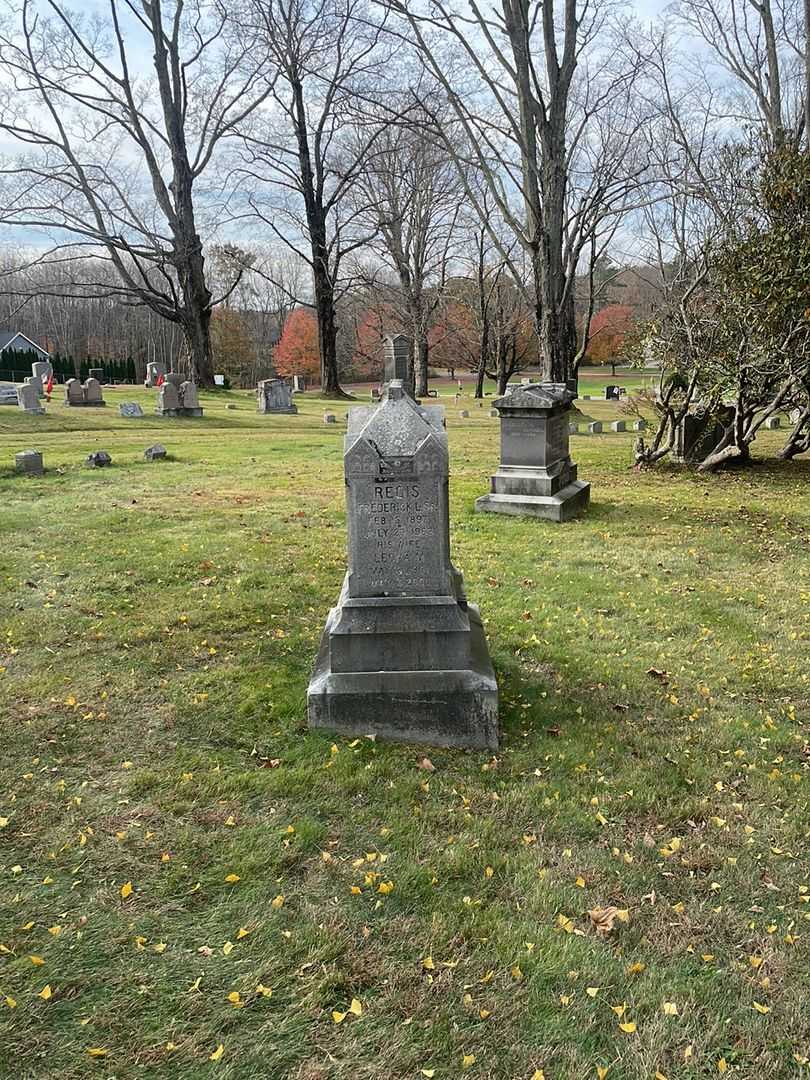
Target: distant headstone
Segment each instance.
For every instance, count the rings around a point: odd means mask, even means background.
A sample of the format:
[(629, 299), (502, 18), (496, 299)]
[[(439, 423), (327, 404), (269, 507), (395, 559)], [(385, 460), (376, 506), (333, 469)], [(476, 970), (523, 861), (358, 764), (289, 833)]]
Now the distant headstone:
[(581, 400), (585, 401), (589, 401), (592, 400), (591, 396), (589, 395), (582, 395)]
[(50, 361), (37, 361), (32, 364), (32, 375), (39, 378), (42, 385), (45, 386), (53, 374), (53, 368)]
[(638, 419), (632, 423), (631, 430), (635, 432), (641, 432), (645, 431), (647, 427), (647, 422), (643, 419)]
[(178, 373), (173, 372), (165, 373), (164, 381), (172, 384), (179, 390), (180, 387), (185, 380), (184, 376)]
[(29, 475), (42, 476), (44, 472), (42, 453), (33, 449), (29, 449), (15, 454), (15, 468), (17, 472), (23, 473)]
[(699, 406), (692, 412), (686, 414), (675, 429), (675, 442), (672, 455), (674, 461), (681, 464), (686, 464), (703, 461), (719, 444), (725, 436), (726, 425), (733, 415), (733, 407), (723, 407), (719, 414), (710, 413)]
[(226, 406), (226, 410), (236, 410), (237, 406), (233, 403), (227, 403)]
[(409, 366), (413, 352), (413, 341), (404, 334), (385, 336), (383, 344), (384, 376), (384, 383), (389, 383), (393, 380), (400, 380), (407, 389), (408, 382)]
[(158, 380), (166, 375), (165, 364), (154, 361), (147, 363), (146, 368), (145, 386), (150, 387), (154, 387), (158, 385)]
[(86, 459), (86, 464), (91, 467), (98, 468), (109, 466), (112, 462), (111, 456), (105, 451), (97, 451), (90, 453)]
[(570, 520), (588, 506), (591, 485), (577, 479), (577, 467), (570, 459), (568, 414), (576, 394), (563, 383), (521, 383), (493, 402), (501, 417), (501, 458), (498, 470), (491, 478), (490, 494), (479, 497), (475, 505), (477, 511), (533, 516), (559, 522)]
[(610, 430), (614, 432), (624, 432), (627, 430), (626, 426), (626, 422), (622, 420), (611, 422), (610, 426)]
[(225, 383), (225, 374), (214, 374), (214, 386), (224, 387)]
[(780, 428), (780, 418), (777, 416), (771, 416), (766, 419), (764, 425), (765, 429), (771, 430)]
[(107, 403), (103, 400), (100, 383), (94, 378), (88, 378), (83, 385), (76, 379), (69, 379), (65, 385), (65, 404), (74, 407), (103, 407)]
[(101, 385), (98, 379), (94, 377), (89, 377), (84, 384), (84, 396), (86, 405), (100, 405), (104, 404), (102, 396), (102, 392)]
[(143, 410), (138, 402), (123, 402), (119, 404), (119, 415), (126, 418), (142, 418), (144, 415)]
[(72, 406), (84, 405), (84, 396), (81, 383), (78, 379), (68, 379), (65, 385), (65, 405)]
[(605, 400), (618, 400), (620, 396), (620, 388), (618, 385), (608, 384), (605, 388), (604, 394)]
[(468, 410), (464, 409), (461, 409), (458, 414), (460, 418), (468, 418), (470, 414)]
[(602, 422), (596, 421), (588, 424), (588, 430), (589, 434), (594, 434), (601, 433), (603, 429)]
[(336, 423), (336, 417), (334, 413), (329, 412), (325, 412), (323, 418), (324, 424), (332, 424)]
[(89, 369), (88, 374), (89, 378), (93, 378), (95, 380), (99, 383), (103, 383), (104, 377), (103, 368), (97, 367)]
[(147, 448), (144, 452), (144, 458), (148, 461), (152, 461), (165, 459), (167, 456), (167, 449), (161, 444), (157, 443)]
[(496, 418), (500, 415), (497, 409), (493, 408), (489, 410), (489, 417), (492, 418)]
[(448, 449), (442, 409), (421, 409), (406, 392), (399, 379), (389, 383), (380, 405), (351, 409), (344, 453), (348, 527), (348, 570), (337, 605), (329, 613), (308, 692), (308, 724), (353, 735), (371, 734), (400, 741), (448, 746), (496, 749), (498, 744), (497, 687), (478, 609), (467, 602), (461, 576), (449, 560)]
[(578, 425), (573, 423), (569, 423), (568, 428), (569, 435), (578, 433)]
[(379, 401), (381, 397), (381, 393), (380, 389), (376, 387), (372, 387), (371, 392), (371, 400), (375, 402)]
[(166, 381), (158, 388), (158, 396), (156, 408), (156, 414), (164, 416), (176, 416), (180, 407), (180, 400), (177, 388), (172, 382)]
[(306, 391), (306, 380), (304, 376), (300, 375), (292, 375), (293, 384), (292, 387), (293, 393), (298, 393)]
[(284, 413), (289, 414), (297, 414), (298, 410), (297, 406), (292, 403), (291, 391), (287, 382), (281, 378), (274, 377), (259, 381), (257, 387), (257, 411), (262, 414)]
[(40, 403), (39, 397), (35, 383), (24, 383), (17, 388), (18, 408), (32, 415), (43, 415), (45, 410)]
[(41, 378), (33, 375), (24, 378), (24, 385), (31, 385), (35, 387), (38, 397), (44, 396), (44, 389)]
[(184, 416), (190, 416), (201, 417), (203, 414), (203, 410), (199, 403), (197, 386), (193, 381), (187, 380), (181, 383), (179, 391), (181, 414)]

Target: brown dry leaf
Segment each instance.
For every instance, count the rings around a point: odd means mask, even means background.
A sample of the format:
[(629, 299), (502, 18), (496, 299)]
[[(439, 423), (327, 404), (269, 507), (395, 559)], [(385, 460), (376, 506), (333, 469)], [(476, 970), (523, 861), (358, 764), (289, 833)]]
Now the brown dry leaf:
[(588, 911), (588, 914), (594, 927), (598, 935), (606, 935), (611, 932), (614, 927), (614, 923), (618, 915), (618, 908), (611, 906), (604, 908), (596, 908)]
[(424, 757), (417, 763), (417, 767), (422, 770), (430, 772), (435, 772), (435, 767), (428, 757)]

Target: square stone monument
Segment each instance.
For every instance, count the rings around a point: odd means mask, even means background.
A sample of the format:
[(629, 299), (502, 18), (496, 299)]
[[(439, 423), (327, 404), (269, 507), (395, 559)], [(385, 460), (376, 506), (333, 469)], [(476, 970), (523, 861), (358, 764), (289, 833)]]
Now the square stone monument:
[(282, 413), (291, 414), (298, 414), (298, 407), (292, 403), (290, 388), (283, 378), (274, 377), (258, 381), (257, 390), (257, 411), (262, 414)]
[(501, 463), (491, 479), (491, 493), (476, 499), (476, 510), (480, 511), (539, 517), (558, 522), (567, 521), (585, 509), (589, 503), (590, 485), (577, 479), (577, 467), (570, 459), (568, 413), (576, 394), (564, 384), (552, 383), (531, 383), (517, 386), (492, 403), (501, 416)]
[(401, 380), (391, 381), (379, 405), (350, 409), (344, 454), (348, 528), (348, 569), (337, 605), (328, 615), (308, 693), (309, 726), (355, 735), (373, 734), (393, 740), (451, 747), (498, 748), (498, 690), (478, 609), (466, 600), (462, 578), (450, 561), (448, 489), (449, 460), (443, 409), (421, 409), (404, 390)]
[(15, 454), (15, 468), (17, 472), (23, 473), (29, 475), (42, 476), (44, 473), (42, 453), (34, 449), (29, 449)]
[(409, 371), (410, 364), (413, 353), (413, 343), (410, 338), (402, 334), (384, 336), (383, 342), (383, 353), (384, 383), (387, 384), (394, 380), (401, 381), (406, 392), (410, 384)]

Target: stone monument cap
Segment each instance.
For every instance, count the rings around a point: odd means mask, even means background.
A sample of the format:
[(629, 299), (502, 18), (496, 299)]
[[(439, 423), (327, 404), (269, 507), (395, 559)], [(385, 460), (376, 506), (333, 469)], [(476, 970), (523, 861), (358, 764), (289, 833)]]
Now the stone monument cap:
[(509, 409), (551, 409), (562, 406), (568, 406), (575, 400), (577, 395), (564, 383), (536, 382), (535, 383), (521, 384), (507, 391), (505, 395), (494, 400), (492, 405), (500, 410)]

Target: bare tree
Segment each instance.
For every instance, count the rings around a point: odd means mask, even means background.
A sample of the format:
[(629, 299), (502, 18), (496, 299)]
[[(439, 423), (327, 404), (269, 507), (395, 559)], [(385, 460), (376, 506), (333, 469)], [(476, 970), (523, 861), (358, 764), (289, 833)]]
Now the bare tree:
[[(398, 278), (398, 294), (390, 298), (394, 305), (402, 308), (403, 322), (414, 343), (410, 382), (417, 395), (424, 396), (428, 392), (429, 330), (434, 314), (442, 299), (455, 243), (459, 240), (457, 228), (463, 193), (456, 167), (433, 126), (432, 117), (416, 108), (399, 123), (391, 123), (380, 117), (382, 130), (358, 178), (361, 212), (369, 221), (373, 249)], [(359, 137), (363, 145), (366, 141), (362, 130)]]
[[(112, 291), (128, 302), (143, 305), (182, 328), (195, 378), (203, 385), (213, 385), (209, 318), (216, 302), (206, 283), (201, 218), (211, 228), (214, 201), (209, 190), (202, 214), (198, 191), (212, 172), (220, 145), (271, 92), (264, 77), (267, 59), (252, 41), (232, 37), (222, 0), (107, 0), (107, 18), (76, 15), (59, 0), (22, 0), (17, 24), (0, 34), (0, 69), (5, 74), (0, 129), (24, 148), (19, 158), (4, 165), (5, 219), (19, 226), (53, 232), (108, 260), (116, 272), (117, 285), (91, 278), (83, 283), (89, 292)], [(149, 44), (151, 67), (144, 71), (144, 38)]]
[[(647, 168), (639, 136), (645, 118), (636, 116), (631, 90), (643, 62), (623, 47), (622, 28), (613, 24), (610, 4), (546, 0), (537, 6), (526, 0), (502, 0), (490, 9), (468, 0), (458, 8), (436, 0), (426, 9), (408, 0), (380, 0), (403, 16), (425, 65), (450, 102), (456, 122), (453, 131), (445, 124), (448, 149), (459, 162), (461, 175), (480, 174), (499, 213), (527, 257), (531, 270), (525, 290), (534, 315), (544, 379), (561, 382), (574, 377), (576, 349), (574, 286), (581, 254), (610, 216), (623, 211)], [(466, 195), (486, 224), (488, 218), (472, 183), (465, 182)], [(511, 267), (509, 250), (501, 249), (501, 257)]]
[(357, 127), (359, 103), (377, 90), (382, 61), (381, 30), (369, 17), (364, 0), (245, 0), (238, 20), (250, 41), (256, 39), (278, 72), (272, 88), (273, 108), (244, 128), (241, 172), (250, 213), (267, 225), (274, 235), (310, 265), (318, 326), (322, 391), (327, 396), (341, 395), (337, 358), (336, 300), (343, 260), (367, 242), (358, 211), (348, 198), (380, 129), (376, 122), (364, 127), (364, 136), (354, 143), (348, 136)]

